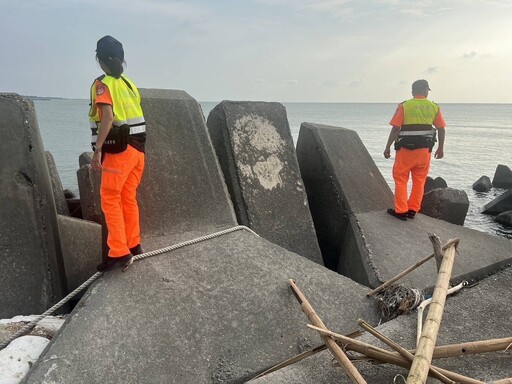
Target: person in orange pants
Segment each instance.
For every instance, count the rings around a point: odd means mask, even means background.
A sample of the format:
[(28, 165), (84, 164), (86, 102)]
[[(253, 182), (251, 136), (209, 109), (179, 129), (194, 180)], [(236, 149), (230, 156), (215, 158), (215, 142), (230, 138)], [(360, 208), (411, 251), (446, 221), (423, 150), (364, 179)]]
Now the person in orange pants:
[[(444, 158), (445, 122), (438, 105), (427, 99), (430, 89), (427, 80), (418, 80), (413, 83), (412, 88), (413, 99), (407, 100), (399, 105), (390, 123), (392, 127), (384, 152), (384, 158), (390, 158), (391, 143), (395, 142), (396, 155), (393, 170), (393, 176), (395, 184), (394, 208), (390, 208), (387, 212), (401, 220), (413, 219), (416, 213), (420, 210), (424, 192), (424, 186), (430, 168), (431, 152), (438, 133), (439, 139), (438, 147), (435, 153), (435, 159)], [(412, 179), (412, 188), (409, 198), (407, 190), (410, 175)]]
[(102, 170), (101, 189), (100, 187), (101, 204), (108, 231), (107, 244), (109, 249), (107, 258), (97, 266), (98, 271), (103, 271), (122, 261), (126, 269), (133, 261), (133, 255), (142, 253), (139, 220), (139, 212), (136, 196), (137, 187), (140, 183), (144, 169), (145, 155), (145, 122), (140, 102), (140, 94), (134, 83), (123, 74), (124, 52), (122, 44), (111, 36), (105, 36), (97, 42), (96, 57), (105, 74), (94, 81), (91, 90), (91, 108), (89, 115), (92, 133), (91, 143), (94, 151), (91, 164), (94, 170)]

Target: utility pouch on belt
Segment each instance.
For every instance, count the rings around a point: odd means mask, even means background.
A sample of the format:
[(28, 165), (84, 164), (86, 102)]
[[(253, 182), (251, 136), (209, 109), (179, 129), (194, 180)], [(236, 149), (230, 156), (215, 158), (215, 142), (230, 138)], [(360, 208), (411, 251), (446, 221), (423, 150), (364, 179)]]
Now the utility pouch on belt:
[(130, 125), (124, 124), (120, 126), (113, 126), (110, 131), (102, 147), (103, 151), (107, 153), (118, 153), (122, 152), (126, 150), (128, 145), (130, 133)]
[(435, 133), (432, 135), (426, 136), (420, 135), (399, 136), (395, 142), (394, 146), (396, 151), (401, 148), (405, 148), (411, 150), (423, 148), (429, 148), (430, 153), (434, 147), (436, 140), (437, 142)]

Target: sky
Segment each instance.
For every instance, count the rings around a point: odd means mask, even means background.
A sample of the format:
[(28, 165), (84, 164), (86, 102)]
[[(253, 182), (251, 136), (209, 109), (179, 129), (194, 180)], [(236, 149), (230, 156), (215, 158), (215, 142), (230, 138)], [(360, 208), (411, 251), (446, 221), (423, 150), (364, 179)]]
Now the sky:
[(289, 102), (400, 102), (410, 97), (411, 82), (421, 78), (427, 79), (432, 90), (428, 98), (441, 103), (512, 103), (512, 93), (508, 89), (512, 84), (512, 1), (441, 0), (209, 0), (176, 1), (172, 0), (0, 0), (0, 92), (13, 92), (25, 95), (87, 99), (92, 80), (103, 73), (95, 60), (96, 41), (104, 35), (112, 35), (124, 44), (126, 64), (125, 74), (140, 88), (183, 89), (198, 101), (249, 100)]

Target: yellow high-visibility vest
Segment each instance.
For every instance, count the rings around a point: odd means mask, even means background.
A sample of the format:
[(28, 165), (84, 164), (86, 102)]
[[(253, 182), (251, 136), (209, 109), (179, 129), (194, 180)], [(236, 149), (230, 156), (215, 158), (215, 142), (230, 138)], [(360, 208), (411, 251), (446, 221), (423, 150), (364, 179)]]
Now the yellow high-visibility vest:
[(114, 117), (113, 126), (121, 126), (125, 124), (130, 125), (130, 134), (144, 133), (146, 131), (145, 122), (140, 102), (140, 94), (134, 83), (124, 75), (119, 78), (106, 75), (95, 80), (91, 88), (91, 106), (89, 114), (90, 125), (92, 133), (91, 144), (96, 144), (98, 130), (100, 123), (100, 110), (96, 106), (96, 92), (97, 80), (107, 86), (111, 95), (113, 104), (112, 105)]

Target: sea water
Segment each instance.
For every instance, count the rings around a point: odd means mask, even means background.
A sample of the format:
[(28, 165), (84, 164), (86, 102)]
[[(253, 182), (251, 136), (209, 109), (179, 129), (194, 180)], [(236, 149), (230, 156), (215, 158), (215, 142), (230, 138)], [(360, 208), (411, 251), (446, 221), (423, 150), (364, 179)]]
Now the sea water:
[[(512, 104), (439, 104), (447, 124), (446, 132), (445, 155), (443, 159), (432, 159), (430, 173), (431, 178), (442, 177), (447, 183), (449, 187), (464, 190), (471, 202), (464, 226), (495, 235), (512, 238), (512, 230), (495, 222), (492, 216), (481, 214), (482, 206), (506, 191), (502, 189), (493, 189), (485, 194), (472, 190), (472, 184), (483, 175), (493, 178), (497, 165), (502, 164), (512, 167)], [(389, 122), (396, 108), (397, 103), (282, 103), (286, 108), (292, 136), (296, 144), (302, 122), (318, 123), (346, 128), (356, 131), (387, 182), (393, 191), (392, 169), (394, 152), (391, 159), (385, 159), (383, 153), (390, 131)], [(78, 189), (76, 174), (79, 154), (90, 150), (90, 131), (87, 118), (89, 100), (50, 99), (34, 101), (39, 125), (45, 150), (50, 151), (54, 157), (63, 186), (77, 193)], [(218, 102), (200, 102), (205, 118)]]

